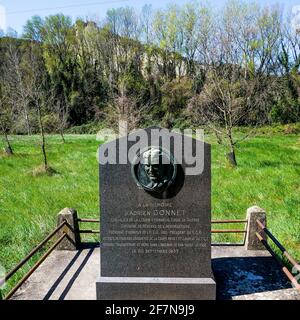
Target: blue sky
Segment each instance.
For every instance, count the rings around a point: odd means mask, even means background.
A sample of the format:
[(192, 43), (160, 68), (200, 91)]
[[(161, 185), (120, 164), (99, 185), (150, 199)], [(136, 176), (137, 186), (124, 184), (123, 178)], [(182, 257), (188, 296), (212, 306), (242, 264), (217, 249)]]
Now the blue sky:
[[(185, 4), (188, 0), (125, 0), (85, 0), (43, 0), (0, 0), (0, 28), (2, 27), (3, 15), (1, 15), (1, 6), (5, 7), (6, 15), (6, 26), (14, 29), (21, 34), (24, 23), (32, 16), (35, 15), (45, 16), (57, 13), (63, 13), (74, 18), (79, 17), (94, 17), (103, 18), (107, 10), (111, 8), (115, 8), (123, 6), (131, 6), (140, 8), (145, 4), (152, 4), (153, 8), (159, 8), (163, 7), (169, 3)], [(268, 5), (273, 4), (282, 4), (287, 10), (291, 10), (292, 7), (296, 5), (300, 5), (300, 0), (266, 0), (264, 1), (257, 1), (257, 2)], [(221, 7), (227, 0), (207, 0), (207, 2), (214, 6)]]

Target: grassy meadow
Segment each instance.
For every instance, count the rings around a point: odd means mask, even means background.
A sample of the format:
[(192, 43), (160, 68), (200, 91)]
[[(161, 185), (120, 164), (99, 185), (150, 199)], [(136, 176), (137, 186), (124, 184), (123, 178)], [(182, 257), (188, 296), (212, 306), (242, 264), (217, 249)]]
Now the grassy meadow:
[[(11, 140), (15, 155), (9, 157), (0, 152), (0, 264), (8, 271), (19, 261), (51, 231), (55, 228), (57, 212), (66, 207), (77, 208), (80, 217), (97, 219), (99, 210), (98, 164), (96, 158), (96, 154), (99, 143), (94, 135), (66, 135), (66, 144), (61, 143), (60, 136), (47, 136), (47, 147), (50, 166), (57, 171), (53, 176), (35, 175), (35, 169), (43, 162), (39, 147), (40, 137), (12, 136)], [(207, 141), (212, 144), (212, 173), (213, 177), (212, 194), (213, 219), (230, 218), (245, 218), (246, 209), (255, 204), (267, 210), (268, 224), (271, 230), (293, 255), (300, 260), (300, 135), (266, 129), (259, 132), (239, 145), (237, 152), (238, 168), (232, 168), (227, 164), (224, 147), (218, 145), (214, 136), (207, 136)], [(242, 236), (214, 236), (214, 241), (240, 241)], [(7, 287), (6, 292), (29, 267), (28, 265), (12, 279)], [(2, 139), (0, 149), (3, 149)]]

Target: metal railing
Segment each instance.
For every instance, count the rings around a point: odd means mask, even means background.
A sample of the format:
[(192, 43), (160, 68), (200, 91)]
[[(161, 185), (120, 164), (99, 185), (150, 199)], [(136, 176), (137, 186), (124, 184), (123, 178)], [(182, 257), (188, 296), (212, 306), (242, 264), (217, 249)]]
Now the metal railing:
[[(62, 229), (65, 227), (71, 229), (70, 225), (65, 221), (64, 221), (52, 232), (36, 247), (20, 262), (9, 272), (4, 276), (3, 283), (8, 281), (34, 256)], [(14, 294), (23, 284), (33, 273), (57, 247), (65, 238), (69, 238), (68, 237), (64, 230), (63, 233), (55, 242), (46, 252), (43, 256), (39, 258), (37, 262), (34, 265), (23, 277), (11, 290), (4, 298), (0, 293), (0, 298), (7, 300), (11, 298)]]
[[(60, 231), (64, 228), (72, 229), (68, 222), (64, 221), (52, 232), (36, 247), (19, 263), (8, 273), (7, 273), (2, 281), (4, 283), (8, 281), (34, 256)], [(62, 234), (55, 242), (34, 265), (13, 288), (4, 298), (4, 300), (10, 299), (21, 286), (57, 247), (65, 238), (69, 238), (69, 237), (64, 229)], [(245, 224), (245, 229), (212, 229), (211, 234), (244, 234), (244, 243), (238, 244), (229, 243), (225, 245), (244, 245), (245, 243), (247, 232), (248, 220), (211, 220), (212, 225), (233, 224)], [(270, 238), (283, 255), (290, 263), (293, 267), (296, 270), (300, 273), (300, 266), (284, 247), (266, 227), (260, 220), (256, 220), (258, 226), (264, 234)], [(300, 291), (300, 285), (297, 280), (279, 258), (272, 248), (262, 236), (257, 231), (256, 235), (261, 242), (280, 265), (284, 273), (298, 291)], [(100, 219), (85, 219), (77, 218), (78, 223), (91, 223), (100, 224)], [(88, 230), (84, 229), (79, 231), (80, 234), (98, 234), (101, 232), (97, 230)], [(0, 291), (0, 300), (1, 298), (1, 289)], [(222, 245), (220, 244), (211, 244), (214, 245)]]
[(218, 246), (222, 245), (233, 246), (243, 246), (245, 243), (247, 234), (247, 230), (248, 220), (246, 219), (236, 219), (234, 220), (212, 220), (212, 225), (218, 224), (245, 224), (244, 229), (215, 229), (211, 230), (212, 235), (213, 234), (242, 234), (244, 235), (243, 240), (241, 243), (212, 243), (212, 246)]
[[(5, 276), (3, 280), (2, 278), (3, 283), (7, 282), (32, 258), (60, 231), (64, 228), (69, 228), (71, 231), (72, 229), (66, 220), (54, 230), (37, 246), (21, 261), (8, 273)], [(65, 238), (69, 238), (65, 230), (63, 233), (55, 242), (34, 265), (11, 290), (3, 299), (7, 300), (11, 298), (16, 292), (33, 273), (57, 247)], [(210, 230), (214, 234), (233, 234), (231, 233), (240, 234), (245, 234), (245, 237), (247, 232), (245, 227), (245, 230), (235, 229), (228, 229)], [(234, 224), (247, 223), (249, 220), (213, 220), (211, 224)], [(90, 223), (99, 224), (101, 220), (97, 219), (88, 219), (78, 218), (77, 221), (79, 223)], [(100, 234), (100, 230), (95, 230), (79, 229), (79, 234)], [(0, 289), (0, 300), (1, 298), (1, 291)]]
[[(79, 218), (76, 220), (80, 223), (95, 223), (100, 224), (100, 220), (98, 219), (83, 219)], [(80, 228), (79, 233), (82, 234), (100, 234), (100, 231), (98, 230), (81, 230)]]
[[(245, 239), (247, 232), (247, 226), (248, 220), (243, 219), (241, 220), (235, 219), (237, 220), (212, 220), (211, 224), (240, 224), (244, 223), (246, 228), (242, 229), (215, 229), (211, 230), (212, 235), (213, 234), (243, 234), (245, 235), (244, 239), (244, 243), (245, 243)], [(99, 224), (101, 220), (97, 219), (85, 219), (79, 218), (76, 220), (80, 223), (95, 223)], [(82, 231), (80, 228), (79, 233), (82, 234), (100, 234), (100, 230), (87, 230), (83, 229)]]
[[(215, 224), (235, 224), (248, 223), (248, 220), (214, 220), (210, 223)], [(241, 233), (246, 234), (247, 232), (246, 226), (245, 229), (241, 230), (242, 229), (225, 229), (215, 230), (211, 230), (212, 233)]]
[[(285, 248), (267, 228), (260, 220), (256, 220), (258, 226), (265, 235), (271, 240), (280, 251), (283, 255), (290, 263), (296, 271), (300, 274), (300, 266), (296, 261), (288, 252)], [(270, 253), (275, 259), (281, 267), (282, 270), (287, 277), (291, 282), (294, 287), (300, 292), (300, 285), (297, 280), (290, 271), (283, 263), (272, 248), (262, 236), (262, 235), (257, 232), (256, 235), (261, 242)]]

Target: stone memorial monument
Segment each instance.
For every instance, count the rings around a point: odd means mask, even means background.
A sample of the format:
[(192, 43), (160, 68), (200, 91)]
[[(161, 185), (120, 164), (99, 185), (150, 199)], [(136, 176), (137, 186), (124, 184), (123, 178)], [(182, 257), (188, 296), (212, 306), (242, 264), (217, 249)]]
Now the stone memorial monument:
[[(101, 258), (100, 276), (96, 284), (97, 300), (213, 300), (216, 295), (216, 287), (211, 268), (211, 150), (209, 144), (178, 133), (171, 133), (167, 129), (149, 128), (142, 131), (149, 144), (144, 148), (134, 149), (139, 132), (112, 141), (100, 147), (100, 162), (110, 149), (116, 149), (115, 163), (100, 163), (101, 241)], [(196, 158), (203, 159), (203, 167), (199, 174), (187, 174), (190, 165), (186, 161), (184, 155), (188, 148)], [(134, 151), (134, 162), (127, 161), (132, 148)], [(171, 137), (169, 145), (165, 146), (163, 140)], [(153, 130), (160, 137), (153, 139)]]

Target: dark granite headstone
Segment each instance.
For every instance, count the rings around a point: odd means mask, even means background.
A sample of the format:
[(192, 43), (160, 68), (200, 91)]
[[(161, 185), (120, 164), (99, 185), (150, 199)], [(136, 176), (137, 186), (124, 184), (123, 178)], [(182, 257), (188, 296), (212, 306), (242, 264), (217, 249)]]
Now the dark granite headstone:
[[(101, 231), (101, 264), (100, 277), (97, 282), (97, 300), (113, 299), (118, 300), (138, 299), (153, 299), (204, 300), (215, 299), (216, 286), (213, 278), (211, 266), (211, 156), (210, 145), (198, 140), (192, 139), (191, 144), (195, 152), (196, 144), (204, 151), (204, 171), (197, 175), (185, 175), (188, 166), (185, 162), (176, 165), (176, 178), (168, 190), (161, 193), (150, 192), (139, 185), (134, 177), (134, 169), (131, 163), (125, 164), (120, 164), (118, 151), (117, 155), (117, 164), (110, 164), (100, 165)], [(106, 149), (111, 144), (116, 144), (117, 148), (128, 137), (123, 137), (100, 147)], [(179, 139), (174, 139), (170, 145), (169, 153), (174, 155), (174, 146), (178, 143)], [(129, 141), (127, 151), (135, 143)], [(182, 135), (176, 133), (176, 138), (183, 139)], [(149, 138), (151, 129), (146, 130)], [(161, 147), (160, 141), (155, 147)], [(182, 146), (182, 154), (186, 146)], [(153, 146), (153, 142), (148, 143)]]

